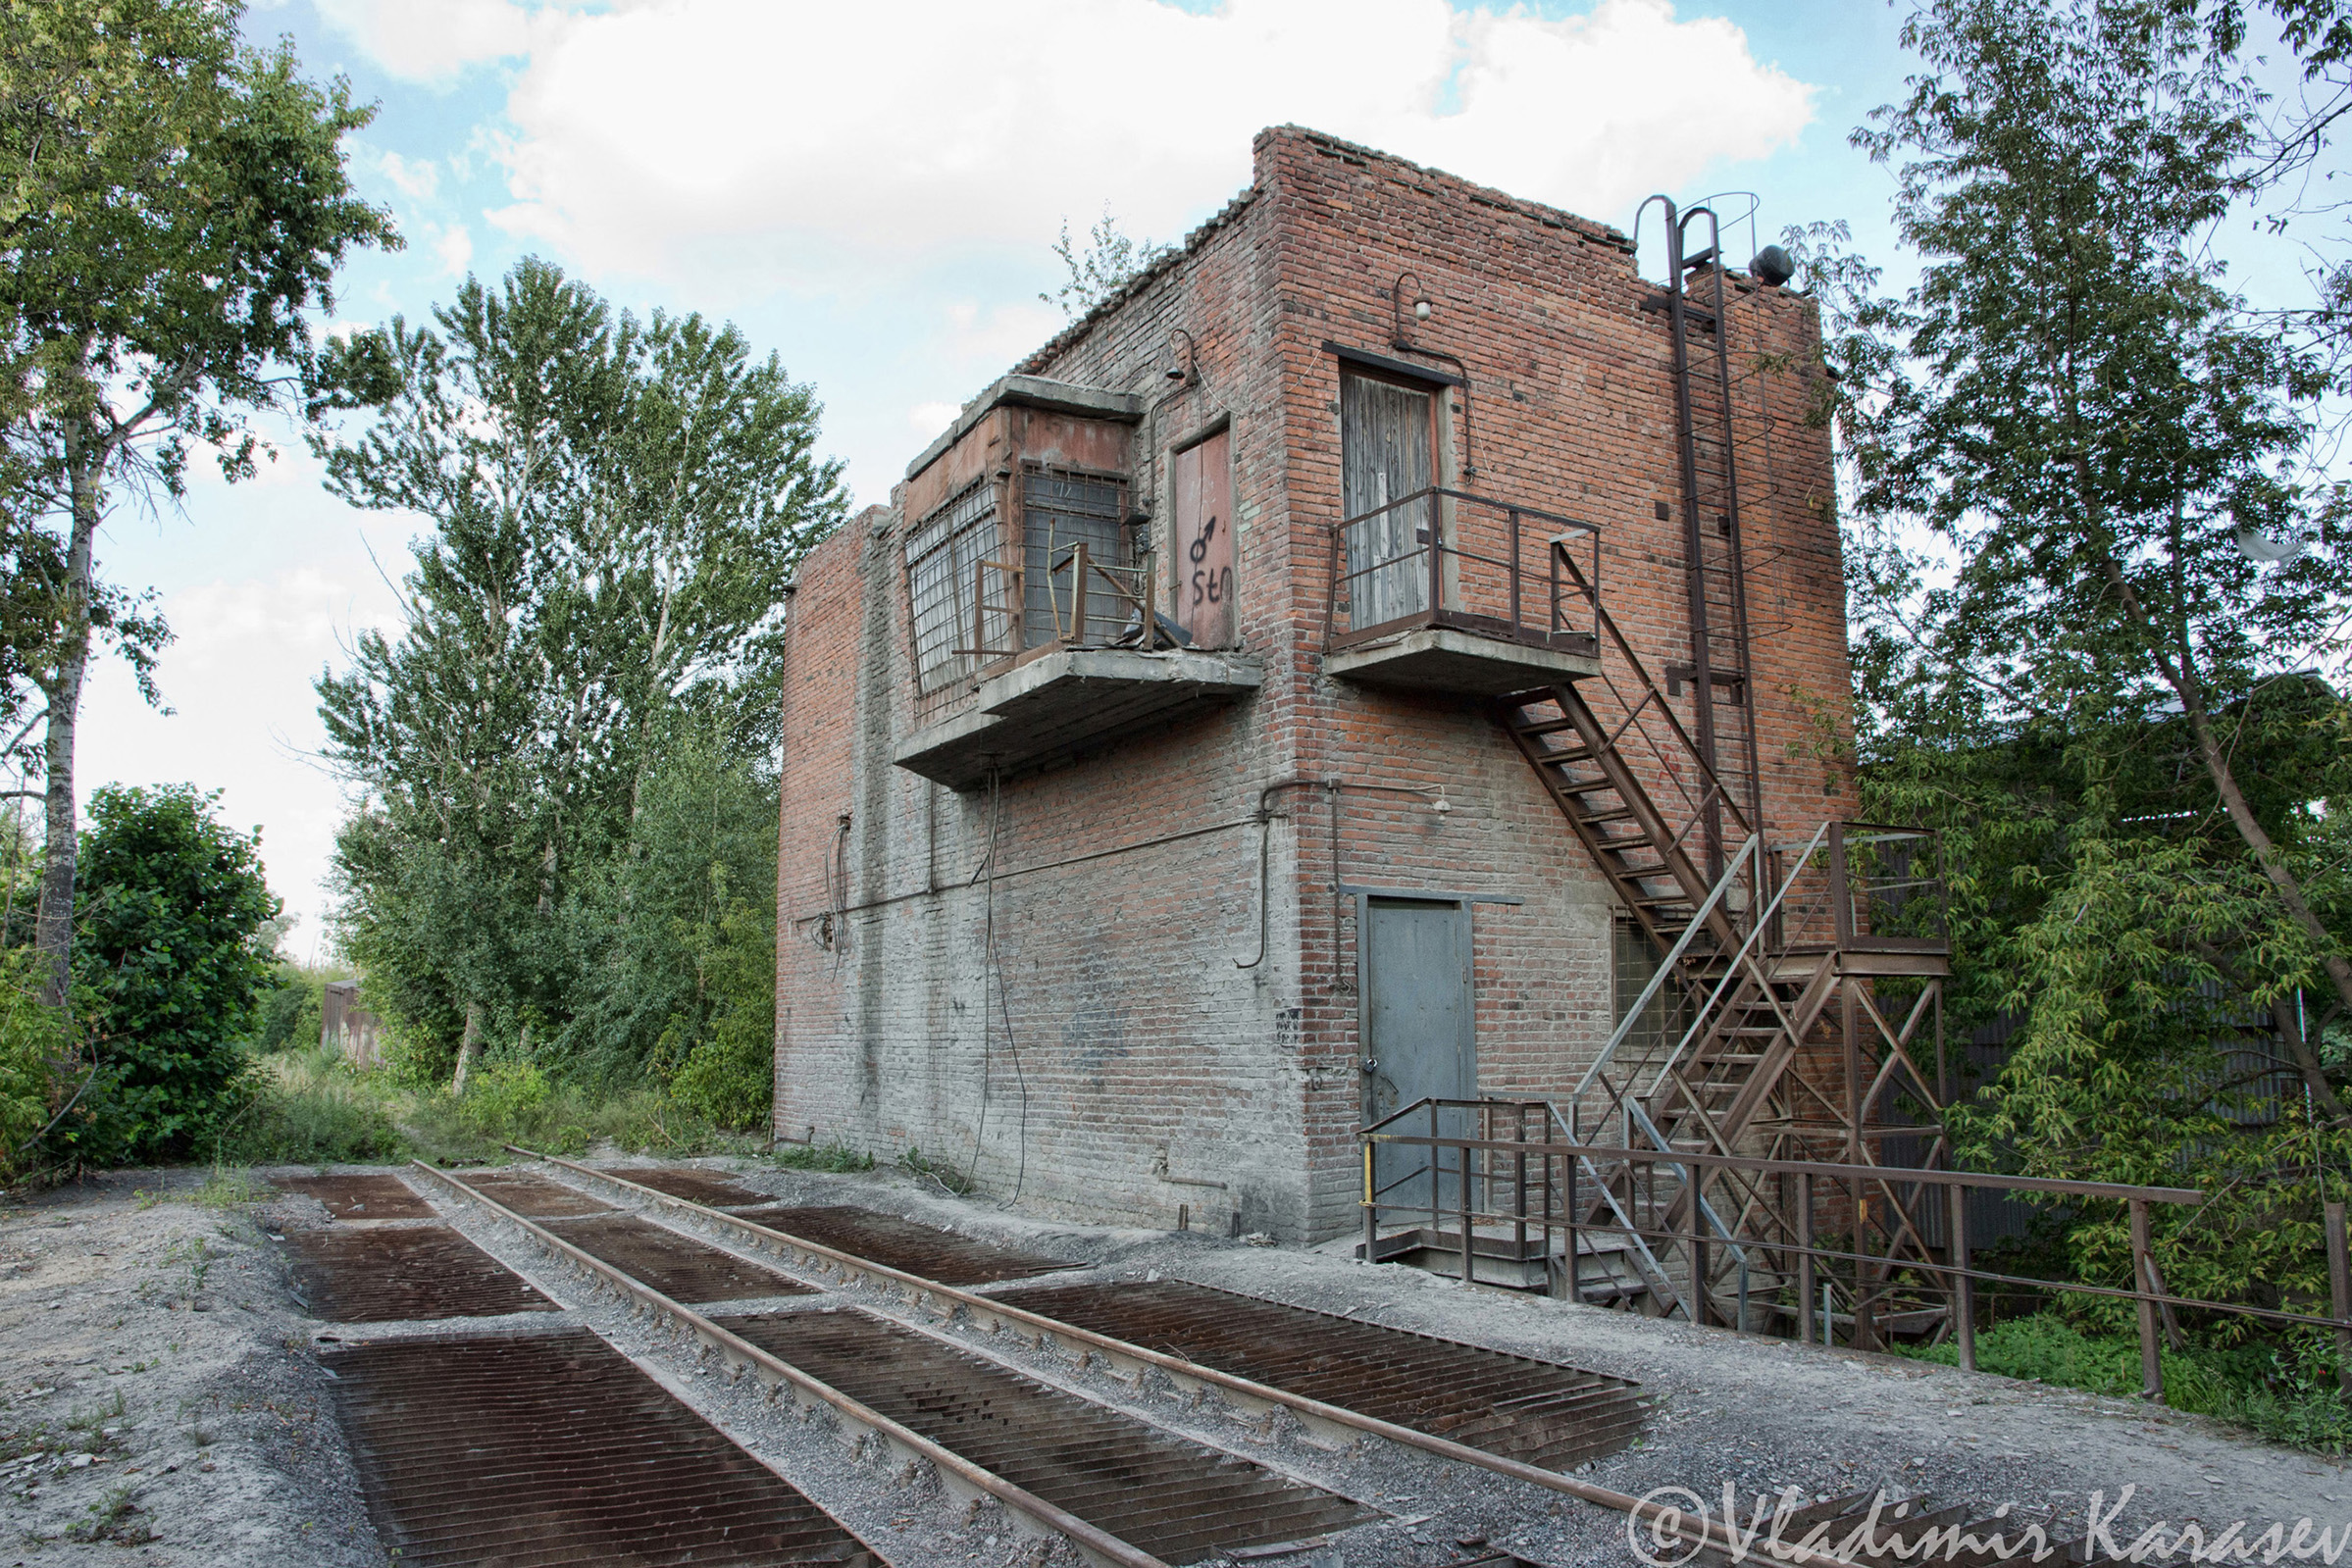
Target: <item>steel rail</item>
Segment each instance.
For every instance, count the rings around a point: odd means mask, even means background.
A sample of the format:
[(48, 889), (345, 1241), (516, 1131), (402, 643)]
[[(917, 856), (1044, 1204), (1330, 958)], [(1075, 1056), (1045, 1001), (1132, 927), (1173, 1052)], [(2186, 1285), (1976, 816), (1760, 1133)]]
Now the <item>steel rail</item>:
[[(1183, 1389), (1211, 1385), (1250, 1410), (1285, 1408), (1317, 1435), (1349, 1441), (1358, 1433), (1499, 1474), (1626, 1514), (1657, 1530), (1702, 1546), (1734, 1548), (1736, 1532), (1708, 1516), (1695, 1521), (1682, 1511), (1425, 1433), (1105, 1336), (891, 1267), (645, 1187), (614, 1173), (508, 1143), (504, 1148), (745, 1233), (760, 1246), (783, 1246), (789, 1263), (796, 1252), (832, 1265), (850, 1276), (861, 1274), (938, 1304), (945, 1314), (961, 1305), (977, 1325), (996, 1331), (1013, 1327), (1036, 1333), (1041, 1346), (1058, 1340), (1075, 1350), (1082, 1370), (1094, 1356), (1139, 1380), (1146, 1368), (1157, 1368)], [(1784, 1544), (1773, 1549), (1774, 1560), (1800, 1568), (1855, 1568), (1833, 1554)]]
[[(543, 1248), (597, 1277), (636, 1301), (685, 1327), (702, 1344), (717, 1352), (729, 1367), (747, 1369), (774, 1393), (791, 1389), (795, 1405), (820, 1401), (855, 1427), (879, 1437), (905, 1455), (931, 1461), (945, 1481), (958, 1481), (1069, 1541), (1090, 1557), (1124, 1568), (1171, 1568), (1163, 1560), (1143, 1551), (862, 1404), (487, 1196), (450, 1173), (414, 1160), (413, 1166), (525, 1232)], [(629, 1187), (649, 1193), (654, 1191), (632, 1183)]]
[[(1372, 1141), (1566, 1157), (1572, 1154), (1662, 1164), (1695, 1164), (1765, 1174), (1813, 1175), (1827, 1180), (1860, 1180), (2126, 1199), (2183, 1205), (2202, 1205), (2209, 1195), (2201, 1190), (1939, 1169), (1783, 1160), (1674, 1149), (1645, 1149), (1581, 1142), (1555, 1142), (1437, 1137), (1366, 1129), (1358, 1136)], [(1476, 1107), (1486, 1101), (1439, 1099), (1440, 1107)], [(1430, 1103), (1425, 1099), (1406, 1108), (1408, 1112)], [(1928, 1127), (1895, 1132), (1933, 1131)]]

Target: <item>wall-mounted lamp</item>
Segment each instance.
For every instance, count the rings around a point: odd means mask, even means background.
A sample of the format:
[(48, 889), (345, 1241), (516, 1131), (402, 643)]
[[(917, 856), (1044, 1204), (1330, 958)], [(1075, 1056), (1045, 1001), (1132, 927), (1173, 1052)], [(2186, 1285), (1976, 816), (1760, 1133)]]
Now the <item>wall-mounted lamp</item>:
[(1396, 351), (1452, 364), (1460, 374), (1458, 392), (1463, 420), (1463, 462), (1460, 476), (1466, 481), (1475, 480), (1474, 443), (1468, 367), (1457, 355), (1418, 347), (1405, 328), (1405, 302), (1409, 296), (1414, 324), (1426, 323), (1434, 313), (1434, 303), (1415, 273), (1408, 270), (1399, 274), (1392, 285), (1392, 348)]
[[(1163, 374), (1167, 380), (1181, 384), (1190, 384), (1198, 379), (1196, 347), (1192, 334), (1181, 327), (1170, 330), (1168, 340), (1170, 362)], [(1178, 338), (1182, 339), (1181, 354), (1177, 349)]]
[(1406, 283), (1408, 278), (1413, 285), (1410, 291), (1412, 317), (1416, 324), (1428, 321), (1434, 312), (1434, 304), (1414, 272), (1406, 271), (1399, 275), (1392, 286), (1392, 346), (1401, 350), (1409, 350), (1413, 346), (1404, 325), (1405, 303), (1407, 297)]

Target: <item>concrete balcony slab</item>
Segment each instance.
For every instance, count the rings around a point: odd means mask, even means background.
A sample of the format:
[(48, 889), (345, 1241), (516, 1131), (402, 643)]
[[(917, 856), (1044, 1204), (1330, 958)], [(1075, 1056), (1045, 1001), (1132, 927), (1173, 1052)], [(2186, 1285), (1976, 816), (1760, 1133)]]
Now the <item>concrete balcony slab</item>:
[(1422, 626), (1333, 650), (1323, 657), (1324, 674), (1368, 684), (1421, 691), (1497, 696), (1598, 676), (1600, 669), (1598, 653), (1489, 636), (1443, 626)]
[(1059, 648), (1038, 655), (981, 684), (973, 708), (912, 733), (893, 751), (895, 764), (961, 791), (983, 787), (993, 770), (1002, 779), (1061, 766), (1147, 731), (1158, 731), (1206, 710), (1242, 699), (1257, 689), (1263, 680), (1259, 661), (1239, 655), (1184, 649), (1149, 652), (1128, 649)]

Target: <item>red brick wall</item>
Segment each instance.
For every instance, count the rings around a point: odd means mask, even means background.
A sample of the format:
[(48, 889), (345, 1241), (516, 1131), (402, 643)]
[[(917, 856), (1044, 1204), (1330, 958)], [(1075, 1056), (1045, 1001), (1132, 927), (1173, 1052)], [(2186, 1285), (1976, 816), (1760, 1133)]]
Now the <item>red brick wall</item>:
[[(1359, 1103), (1353, 901), (1334, 898), (1334, 868), (1346, 884), (1518, 899), (1472, 906), (1481, 1089), (1532, 1094), (1563, 1090), (1611, 1027), (1610, 894), (1554, 806), (1481, 702), (1379, 691), (1320, 674), (1329, 528), (1339, 517), (1338, 368), (1325, 340), (1389, 354), (1391, 280), (1409, 268), (1438, 307), (1416, 338), (1467, 364), (1479, 491), (1599, 524), (1606, 601), (1654, 669), (1687, 657), (1680, 525), (1655, 513), (1679, 506), (1665, 326), (1617, 232), (1296, 128), (1260, 135), (1253, 190), (1138, 289), (1017, 368), (1158, 400), (1138, 436), (1137, 495), (1167, 516), (1167, 454), (1220, 419), (1232, 429), (1241, 652), (1263, 660), (1264, 687), (1252, 701), (1059, 771), (960, 796), (893, 767), (889, 754), (912, 730), (899, 514), (876, 508), (810, 556), (794, 605), (787, 702), (779, 972), (779, 1131), (844, 1139), (886, 1157), (915, 1145), (1045, 1210), (1165, 1227), (1184, 1203), (1196, 1221), (1316, 1238), (1353, 1225)], [(1851, 779), (1813, 757), (1815, 703), (1845, 736), (1845, 625), (1826, 436), (1805, 424), (1813, 319), (1805, 301), (1764, 289), (1733, 305), (1745, 526), (1767, 818), (1782, 836), (1851, 808)], [(1258, 945), (1259, 801), (1268, 785), (1266, 958), (1242, 970)], [(1200, 380), (1168, 397), (1171, 330), (1191, 333)], [(827, 909), (846, 904), (833, 947), (819, 945)], [(1457, 393), (1454, 469), (1465, 467)], [(1790, 368), (1754, 369), (1766, 349)]]

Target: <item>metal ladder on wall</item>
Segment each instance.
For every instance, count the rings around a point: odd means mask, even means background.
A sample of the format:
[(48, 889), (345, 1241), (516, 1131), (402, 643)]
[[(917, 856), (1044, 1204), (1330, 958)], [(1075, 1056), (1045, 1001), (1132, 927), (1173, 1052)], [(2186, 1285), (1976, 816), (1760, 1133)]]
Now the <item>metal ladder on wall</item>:
[[(1735, 800), (1750, 823), (1761, 821), (1761, 762), (1749, 661), (1750, 641), (1733, 419), (1725, 263), (1718, 216), (1706, 205), (1679, 213), (1669, 197), (1650, 198), (1663, 207), (1669, 277), (1664, 291), (1645, 306), (1665, 311), (1677, 421), (1677, 449), (1685, 559), (1689, 661), (1667, 669), (1669, 695), (1687, 681), (1695, 689), (1693, 735), (1702, 761), (1726, 786), (1723, 801), (1710, 804), (1702, 828), (1704, 859), (1711, 876), (1720, 875), (1728, 841), (1722, 807)], [(1693, 252), (1689, 242), (1703, 224), (1705, 244)], [(1690, 284), (1695, 273), (1703, 283), (1695, 295)]]

